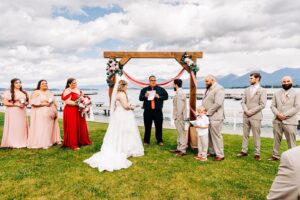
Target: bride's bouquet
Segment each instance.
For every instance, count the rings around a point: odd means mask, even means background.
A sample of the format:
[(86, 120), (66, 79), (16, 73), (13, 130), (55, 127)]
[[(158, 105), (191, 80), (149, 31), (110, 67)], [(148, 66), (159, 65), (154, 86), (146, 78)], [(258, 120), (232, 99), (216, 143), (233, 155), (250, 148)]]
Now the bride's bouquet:
[(78, 106), (80, 114), (81, 114), (81, 117), (84, 117), (85, 113), (89, 118), (90, 116), (90, 112), (91, 108), (90, 108), (92, 104), (91, 98), (87, 96), (79, 96), (76, 100), (76, 102), (75, 100), (77, 106)]

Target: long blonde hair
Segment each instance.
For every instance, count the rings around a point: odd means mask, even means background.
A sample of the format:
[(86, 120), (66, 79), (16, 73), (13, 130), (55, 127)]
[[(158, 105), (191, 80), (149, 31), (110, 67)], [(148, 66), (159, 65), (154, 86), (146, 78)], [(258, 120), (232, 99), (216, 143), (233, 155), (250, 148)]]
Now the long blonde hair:
[(128, 83), (124, 80), (120, 80), (119, 83), (117, 90), (117, 92), (124, 92), (126, 96), (127, 100), (128, 99), (126, 89), (125, 88)]

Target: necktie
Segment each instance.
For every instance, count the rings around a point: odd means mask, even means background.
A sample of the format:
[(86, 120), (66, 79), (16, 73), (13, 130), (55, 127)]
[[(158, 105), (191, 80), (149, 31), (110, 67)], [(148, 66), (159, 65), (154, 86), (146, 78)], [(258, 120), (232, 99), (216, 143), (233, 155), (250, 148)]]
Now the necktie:
[[(151, 102), (151, 109), (154, 110), (155, 108), (155, 97)], [(154, 88), (151, 89), (154, 90)]]

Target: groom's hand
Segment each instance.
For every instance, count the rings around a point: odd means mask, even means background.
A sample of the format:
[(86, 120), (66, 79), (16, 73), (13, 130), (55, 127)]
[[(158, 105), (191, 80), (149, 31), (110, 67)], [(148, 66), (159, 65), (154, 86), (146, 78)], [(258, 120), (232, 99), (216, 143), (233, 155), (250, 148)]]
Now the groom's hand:
[(155, 94), (155, 96), (158, 100), (159, 99), (159, 95), (157, 94)]
[(147, 97), (148, 99), (149, 93), (146, 92), (145, 95), (146, 99)]

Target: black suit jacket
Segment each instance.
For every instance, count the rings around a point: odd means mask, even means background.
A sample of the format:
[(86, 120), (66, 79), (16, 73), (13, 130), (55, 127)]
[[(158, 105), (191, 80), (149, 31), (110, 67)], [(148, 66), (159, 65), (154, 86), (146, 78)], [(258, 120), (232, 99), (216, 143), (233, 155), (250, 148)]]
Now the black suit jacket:
[[(154, 89), (159, 96), (159, 98), (155, 98), (155, 110), (162, 110), (163, 106), (163, 101), (168, 99), (168, 95), (167, 91), (163, 88), (159, 86), (155, 86)], [(143, 88), (140, 93), (139, 100), (142, 101), (143, 101), (143, 109), (147, 110), (151, 110), (151, 101), (147, 101), (149, 100), (145, 97), (145, 95), (147, 91), (151, 91), (153, 89), (149, 86), (144, 88)]]

